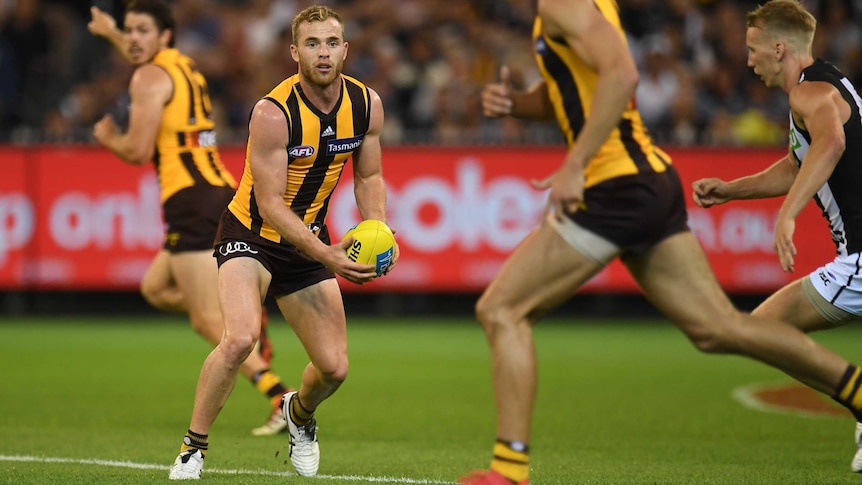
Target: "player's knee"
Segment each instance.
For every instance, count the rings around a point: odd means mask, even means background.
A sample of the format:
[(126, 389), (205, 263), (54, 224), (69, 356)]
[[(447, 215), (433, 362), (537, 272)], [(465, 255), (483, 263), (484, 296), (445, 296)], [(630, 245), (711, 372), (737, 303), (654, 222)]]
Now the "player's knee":
[(181, 312), (185, 311), (184, 304), (181, 295), (175, 287), (167, 286), (145, 279), (141, 284), (139, 288), (141, 294), (147, 303), (159, 310), (170, 312)]
[(157, 286), (150, 283), (145, 279), (141, 283), (139, 289), (140, 293), (146, 302), (152, 306), (156, 308), (162, 308), (162, 302), (160, 296), (160, 290)]
[(316, 365), (317, 369), (320, 374), (322, 379), (329, 384), (339, 385), (345, 381), (347, 377), (349, 369), (347, 358), (339, 358), (337, 359), (332, 359), (320, 365)]
[(480, 299), (475, 306), (475, 317), (488, 335), (493, 334), (495, 329), (501, 325), (504, 319), (502, 317), (500, 309), (486, 304)]
[(509, 309), (503, 305), (492, 302), (491, 299), (483, 295), (477, 302), (475, 308), (475, 316), (484, 329), (487, 334), (491, 336), (499, 329), (508, 324), (512, 319), (506, 317), (509, 313)]
[(714, 320), (710, 322), (702, 323), (704, 322), (689, 326), (685, 333), (694, 346), (701, 352), (712, 354), (716, 354), (735, 353), (739, 345), (739, 338), (738, 333), (734, 331), (741, 322), (738, 314), (725, 316), (723, 320)]
[(236, 332), (225, 335), (222, 339), (219, 345), (227, 357), (228, 361), (238, 366), (247, 358), (254, 349), (258, 338), (250, 333)]
[(687, 335), (689, 339), (695, 347), (698, 350), (705, 353), (721, 353), (721, 339), (713, 332), (706, 331)]

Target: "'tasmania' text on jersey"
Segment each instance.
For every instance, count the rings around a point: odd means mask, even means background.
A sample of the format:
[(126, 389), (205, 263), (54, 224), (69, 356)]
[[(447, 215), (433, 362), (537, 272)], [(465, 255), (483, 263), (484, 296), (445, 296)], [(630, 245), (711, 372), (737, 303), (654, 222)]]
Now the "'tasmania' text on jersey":
[(216, 145), (214, 123), (211, 116), (212, 108), (205, 79), (196, 69), (193, 60), (173, 48), (161, 50), (151, 62), (168, 72), (173, 85), (172, 96), (164, 108), (158, 133), (153, 161), (157, 172), (163, 202), (181, 190), (196, 185), (205, 185), (236, 188), (236, 181), (220, 160)]
[[(850, 107), (850, 117), (843, 126), (845, 141), (845, 149), (827, 182), (817, 192), (814, 198), (828, 222), (839, 256), (845, 256), (862, 251), (862, 191), (859, 184), (862, 176), (862, 99), (850, 81), (833, 65), (818, 58), (813, 64), (802, 71), (799, 82), (826, 82), (835, 87)], [(803, 163), (811, 142), (811, 137), (808, 131), (801, 129), (794, 121), (791, 112), (790, 117), (790, 147), (799, 165)]]
[[(597, 73), (584, 62), (566, 42), (564, 38), (552, 38), (544, 32), (542, 18), (536, 17), (533, 30), (534, 50), (539, 67), (547, 86), (550, 100), (553, 106), (557, 120), (569, 147), (573, 145), (584, 125), (591, 108), (598, 78)], [(613, 178), (645, 172), (664, 172), (671, 162), (669, 156), (653, 144), (632, 99), (623, 113), (621, 119), (608, 138), (585, 168), (586, 188)], [(594, 0), (595, 5), (609, 22), (614, 25), (624, 40), (625, 35), (622, 29), (615, 0)]]
[[(342, 74), (340, 98), (330, 113), (323, 113), (310, 103), (302, 91), (298, 74), (287, 79), (276, 87), (264, 98), (276, 104), (284, 113), (289, 131), (287, 179), (284, 201), (303, 221), (309, 227), (316, 231), (323, 225), (330, 199), (348, 159), (361, 144), (368, 129), (370, 116), (370, 96), (367, 86), (355, 79)], [(254, 182), (247, 159), (238, 190), (228, 208), (247, 228), (267, 239), (276, 242), (283, 242), (280, 234), (263, 220), (259, 212), (254, 193)], [(246, 157), (252, 148), (250, 140)]]

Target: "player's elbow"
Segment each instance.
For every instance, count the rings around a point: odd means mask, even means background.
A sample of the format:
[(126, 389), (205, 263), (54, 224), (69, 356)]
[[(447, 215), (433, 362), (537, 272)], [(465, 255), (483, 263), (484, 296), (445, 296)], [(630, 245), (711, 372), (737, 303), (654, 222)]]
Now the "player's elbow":
[(272, 220), (273, 216), (280, 207), (284, 205), (284, 200), (279, 197), (257, 197), (258, 209), (262, 218), (266, 221)]
[(143, 165), (149, 162), (154, 157), (154, 149), (151, 147), (133, 147), (127, 151), (125, 158), (126, 161), (134, 165)]
[(838, 160), (842, 157), (846, 148), (846, 138), (842, 129), (832, 133), (827, 146), (830, 160), (835, 160), (836, 165)]
[(619, 71), (620, 83), (624, 92), (634, 93), (639, 81), (639, 72), (633, 63), (628, 63), (625, 67)]

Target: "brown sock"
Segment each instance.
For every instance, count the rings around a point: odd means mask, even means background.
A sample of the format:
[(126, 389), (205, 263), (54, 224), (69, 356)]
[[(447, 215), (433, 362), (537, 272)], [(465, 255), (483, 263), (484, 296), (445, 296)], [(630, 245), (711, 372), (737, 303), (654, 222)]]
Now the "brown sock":
[(208, 435), (203, 435), (195, 433), (189, 429), (183, 439), (180, 451), (184, 452), (196, 449), (200, 451), (201, 455), (205, 457), (208, 447)]
[(313, 411), (310, 411), (304, 408), (300, 402), (298, 392), (292, 398), (289, 404), (289, 412), (291, 420), (298, 425), (304, 425), (309, 423), (313, 417)]

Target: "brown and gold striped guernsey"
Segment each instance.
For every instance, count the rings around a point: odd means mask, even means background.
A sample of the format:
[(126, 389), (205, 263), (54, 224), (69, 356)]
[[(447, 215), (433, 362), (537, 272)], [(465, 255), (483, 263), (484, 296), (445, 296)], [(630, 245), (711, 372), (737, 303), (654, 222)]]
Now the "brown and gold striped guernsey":
[[(343, 75), (341, 96), (330, 114), (324, 114), (311, 104), (303, 93), (298, 75), (294, 75), (275, 87), (265, 98), (280, 107), (284, 113), (288, 127), (289, 141), (286, 148), (288, 157), (287, 180), (284, 202), (299, 216), (308, 227), (317, 232), (323, 223), (331, 196), (340, 177), (345, 164), (355, 149), (360, 146), (368, 129), (370, 114), (370, 101), (368, 88), (356, 79)], [(281, 236), (261, 218), (255, 199), (253, 179), (248, 161), (251, 141), (249, 142), (245, 167), (239, 187), (228, 208), (245, 226), (266, 239), (276, 242), (283, 242)]]
[[(557, 120), (569, 147), (573, 145), (584, 124), (591, 107), (598, 77), (596, 72), (584, 63), (566, 43), (565, 39), (550, 38), (543, 30), (541, 17), (537, 17), (534, 23), (533, 36), (535, 55), (541, 72), (547, 84), (549, 95)], [(631, 99), (618, 124), (585, 169), (586, 188), (613, 178), (650, 171), (663, 173), (671, 162), (669, 156), (653, 144), (636, 107), (635, 100)], [(625, 38), (620, 22), (616, 2), (612, 0), (595, 0), (594, 4)]]
[(193, 61), (174, 48), (161, 50), (151, 62), (166, 71), (171, 78), (173, 86), (172, 96), (164, 107), (153, 159), (160, 185), (162, 203), (180, 190), (196, 185), (207, 185), (236, 188), (236, 181), (220, 160), (216, 145), (212, 107), (208, 94), (206, 80), (196, 69)]

